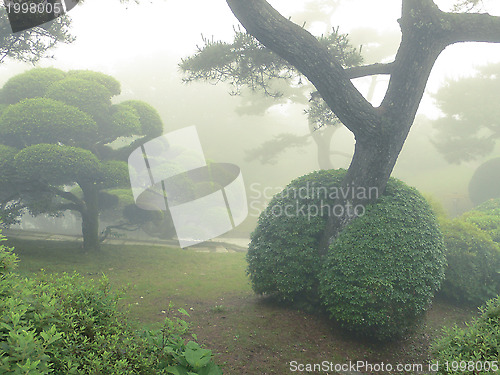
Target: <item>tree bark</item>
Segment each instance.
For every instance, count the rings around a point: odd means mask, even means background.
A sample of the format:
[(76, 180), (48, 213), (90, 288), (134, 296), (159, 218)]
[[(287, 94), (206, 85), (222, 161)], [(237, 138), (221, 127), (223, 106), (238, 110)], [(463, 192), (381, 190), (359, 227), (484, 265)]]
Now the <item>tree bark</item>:
[(320, 169), (325, 170), (333, 169), (334, 167), (331, 161), (331, 142), (333, 135), (339, 126), (335, 125), (327, 126), (326, 128), (318, 129), (315, 128), (315, 123), (309, 119), (309, 127), (310, 133), (316, 145), (317, 149), (317, 155), (318, 165)]
[[(400, 21), (402, 40), (394, 62), (387, 64), (379, 64), (348, 70), (343, 69), (340, 63), (328, 53), (309, 32), (282, 16), (264, 0), (226, 0), (232, 11), (248, 32), (258, 39), (261, 43), (295, 66), (317, 89), (327, 104), (347, 128), (353, 132), (356, 140), (355, 153), (341, 188), (346, 189), (378, 190), (377, 196), (370, 195), (363, 200), (356, 197), (341, 198), (337, 203), (344, 206), (371, 203), (382, 194), (412, 125), (433, 66), (440, 53), (450, 44), (466, 41), (500, 42), (500, 18), (487, 15), (444, 13), (430, 0), (402, 0), (402, 16)], [(382, 104), (376, 109), (364, 98), (352, 84), (350, 78), (378, 74), (390, 74), (390, 83)], [(350, 215), (346, 210), (343, 216), (330, 216), (322, 241), (323, 251), (356, 215)]]
[(99, 202), (98, 195), (99, 191), (95, 185), (91, 183), (86, 184), (79, 184), (83, 192), (85, 206), (81, 211), (83, 242), (83, 247), (85, 251), (95, 251), (100, 250), (99, 231)]

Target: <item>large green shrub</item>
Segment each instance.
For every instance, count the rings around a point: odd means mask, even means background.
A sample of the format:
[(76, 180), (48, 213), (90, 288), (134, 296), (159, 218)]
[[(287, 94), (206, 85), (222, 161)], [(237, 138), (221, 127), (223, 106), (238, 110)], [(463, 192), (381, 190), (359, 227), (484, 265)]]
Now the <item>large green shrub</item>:
[(490, 199), (468, 212), (467, 212), (462, 216), (465, 221), (475, 224), (477, 227), (486, 232), (491, 236), (492, 240), (498, 243), (500, 242), (500, 199)]
[(30, 280), (21, 278), (13, 272), (17, 259), (10, 249), (0, 245), (0, 374), (27, 375), (54, 374), (58, 375), (79, 374), (107, 374), (111, 375), (134, 374), (150, 375), (159, 374), (186, 374), (221, 375), (221, 371), (214, 363), (211, 351), (203, 348), (193, 341), (186, 343), (183, 338), (188, 328), (187, 322), (179, 318), (167, 318), (161, 330), (136, 332), (117, 309), (117, 295), (111, 292), (106, 278), (96, 281), (86, 280), (78, 274), (57, 276), (43, 273)]
[(253, 289), (256, 293), (276, 295), (280, 299), (288, 301), (305, 300), (313, 302), (318, 300), (318, 275), (320, 267), (320, 259), (318, 254), (319, 242), (326, 223), (326, 217), (319, 215), (308, 217), (308, 207), (310, 214), (314, 213), (313, 207), (323, 204), (328, 205), (333, 202), (328, 195), (322, 194), (318, 197), (313, 196), (315, 191), (320, 192), (322, 188), (331, 189), (337, 186), (345, 172), (332, 170), (328, 171), (322, 170), (307, 175), (294, 180), (280, 193), (273, 197), (268, 206), (259, 217), (258, 224), (251, 236), (251, 241), (247, 255), (248, 271)]
[(498, 297), (487, 302), (484, 306), (480, 308), (481, 315), (470, 323), (464, 329), (456, 326), (449, 328), (444, 328), (442, 336), (434, 342), (432, 349), (435, 363), (439, 362), (439, 374), (459, 374), (464, 375), (471, 374), (497, 374), (500, 370), (500, 298)]
[(318, 171), (294, 180), (284, 191), (274, 197), (265, 211), (260, 216), (257, 228), (252, 235), (248, 255), (248, 271), (255, 293), (274, 295), (286, 301), (306, 300), (310, 303), (321, 303), (335, 319), (348, 329), (365, 336), (386, 339), (403, 334), (426, 310), (444, 275), (444, 248), (441, 234), (435, 218), (428, 204), (417, 191), (394, 179), (390, 179), (385, 194), (374, 204), (366, 207), (366, 214), (353, 221), (338, 237), (326, 256), (322, 257), (319, 251), (319, 242), (325, 226), (328, 210), (323, 211), (324, 215), (313, 215), (322, 212), (321, 207), (333, 206), (336, 188), (344, 175), (345, 171)]
[(494, 242), (488, 234), (473, 224), (461, 219), (441, 223), (444, 236), (447, 261), (446, 276), (440, 293), (445, 297), (459, 303), (465, 303), (477, 306), (494, 297), (500, 293), (500, 246)]
[(395, 179), (391, 179), (388, 183), (385, 193), (376, 203), (368, 206), (365, 215), (351, 222), (340, 234), (331, 246), (328, 254), (323, 262), (320, 278), (320, 291), (322, 300), (331, 316), (337, 320), (346, 328), (362, 335), (382, 340), (398, 337), (407, 332), (423, 314), (427, 309), (443, 278), (445, 262), (442, 235), (433, 213), (425, 200), (416, 190)]

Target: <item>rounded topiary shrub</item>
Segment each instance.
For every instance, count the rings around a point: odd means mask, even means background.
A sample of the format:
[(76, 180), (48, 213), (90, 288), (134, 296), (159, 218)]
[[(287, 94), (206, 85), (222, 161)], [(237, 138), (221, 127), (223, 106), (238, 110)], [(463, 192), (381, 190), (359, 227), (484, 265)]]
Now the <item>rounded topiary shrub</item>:
[(500, 370), (499, 356), (500, 350), (500, 298), (498, 297), (489, 301), (483, 306), (480, 309), (481, 314), (464, 328), (455, 326), (451, 328), (444, 328), (442, 336), (435, 341), (432, 347), (432, 351), (434, 359), (433, 363), (439, 363), (439, 374), (498, 374)]
[(445, 240), (446, 254), (448, 265), (446, 269), (446, 276), (440, 293), (445, 297), (459, 303), (465, 303), (477, 306), (494, 297), (500, 293), (500, 248), (487, 233), (481, 230), (475, 225), (460, 219), (441, 224)]
[(313, 303), (318, 301), (318, 276), (320, 265), (319, 250), (319, 242), (326, 223), (326, 216), (314, 209), (331, 203), (331, 198), (329, 192), (339, 184), (345, 173), (343, 170), (321, 170), (299, 178), (290, 183), (284, 190), (273, 197), (268, 206), (259, 217), (258, 224), (251, 236), (251, 241), (247, 255), (248, 271), (253, 289), (257, 294), (272, 294), (283, 300), (289, 301), (306, 300)]
[(374, 204), (367, 206), (365, 215), (354, 220), (338, 237), (326, 255), (321, 255), (320, 242), (329, 212), (325, 207), (335, 207), (335, 194), (346, 171), (316, 171), (293, 181), (280, 193), (274, 197), (259, 218), (257, 227), (252, 236), (247, 256), (249, 276), (255, 293), (273, 295), (283, 300), (325, 306), (329, 313), (345, 327), (362, 335), (383, 339), (393, 338), (406, 332), (425, 311), (444, 276), (445, 259), (442, 236), (433, 213), (426, 201), (416, 190), (395, 179), (391, 179), (383, 196)]
[(469, 196), (472, 202), (476, 205), (478, 205), (492, 198), (500, 198), (500, 158), (495, 158), (485, 162), (477, 168), (472, 177), (469, 184)]
[(395, 179), (390, 179), (385, 192), (376, 203), (367, 206), (365, 215), (351, 222), (339, 235), (331, 246), (327, 255), (323, 261), (320, 276), (320, 297), (331, 317), (340, 322), (343, 327), (360, 335), (380, 340), (392, 339), (403, 335), (414, 325), (427, 309), (444, 276), (445, 259), (442, 235), (434, 215), (428, 204), (418, 191)]

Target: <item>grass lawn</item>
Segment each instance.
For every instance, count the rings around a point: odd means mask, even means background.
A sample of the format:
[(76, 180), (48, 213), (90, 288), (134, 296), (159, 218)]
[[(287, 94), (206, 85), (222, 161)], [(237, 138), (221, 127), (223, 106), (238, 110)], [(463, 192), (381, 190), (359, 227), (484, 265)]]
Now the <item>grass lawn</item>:
[(78, 244), (68, 242), (38, 241), (14, 239), (8, 241), (7, 245), (14, 246), (20, 259), (19, 272), (27, 276), (43, 268), (48, 272), (78, 272), (86, 277), (97, 278), (104, 273), (117, 289), (124, 287), (126, 292), (123, 303), (130, 317), (143, 326), (153, 326), (161, 323), (170, 301), (175, 307), (187, 309), (191, 316), (192, 331), (197, 334), (199, 341), (216, 353), (216, 361), (227, 375), (291, 374), (289, 362), (307, 363), (365, 361), (372, 363), (429, 363), (429, 343), (439, 332), (443, 325), (461, 324), (475, 315), (475, 311), (456, 307), (440, 301), (435, 301), (423, 324), (412, 336), (395, 343), (383, 345), (355, 340), (321, 314), (312, 314), (277, 305), (271, 301), (254, 295), (245, 272), (246, 264), (244, 253), (202, 253), (170, 247), (105, 245), (100, 253), (83, 253)]

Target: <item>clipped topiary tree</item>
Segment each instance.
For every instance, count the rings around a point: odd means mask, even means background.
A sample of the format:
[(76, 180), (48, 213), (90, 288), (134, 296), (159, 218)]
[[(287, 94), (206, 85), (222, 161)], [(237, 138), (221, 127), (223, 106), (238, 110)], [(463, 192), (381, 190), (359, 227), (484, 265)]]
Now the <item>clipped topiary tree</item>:
[(452, 221), (445, 222), (441, 224), (444, 236), (446, 251), (446, 256), (448, 265), (445, 272), (446, 276), (440, 292), (444, 297), (458, 303), (467, 304), (477, 306), (494, 297), (500, 293), (500, 248), (487, 233), (481, 230), (475, 225), (460, 218)]
[(489, 301), (480, 308), (480, 316), (471, 322), (464, 328), (456, 326), (444, 328), (442, 336), (435, 341), (432, 347), (432, 351), (434, 359), (434, 363), (439, 363), (438, 374), (466, 375), (481, 374), (497, 374), (500, 370), (499, 360), (500, 346), (500, 296)]
[(54, 83), (65, 78), (66, 73), (58, 69), (52, 68), (36, 68), (11, 78), (5, 83), (1, 91), (2, 95), (2, 102), (10, 104), (14, 104), (24, 99), (39, 97), (44, 95), (48, 87)]
[(317, 171), (295, 180), (272, 199), (269, 205), (261, 215), (256, 229), (252, 235), (247, 258), (249, 264), (248, 271), (255, 293), (273, 295), (287, 301), (306, 301), (316, 306), (322, 304), (334, 319), (340, 322), (344, 327), (361, 335), (383, 340), (397, 337), (405, 333), (422, 315), (428, 307), (443, 278), (445, 262), (443, 240), (435, 217), (425, 199), (414, 189), (395, 179), (391, 179), (382, 197), (374, 204), (364, 208), (365, 212), (339, 235), (325, 255), (320, 252), (321, 235), (327, 220), (327, 215), (337, 212), (333, 204), (337, 195), (345, 193), (338, 187), (345, 171)]
[[(85, 250), (99, 249), (99, 213), (102, 208), (103, 195), (108, 189), (129, 188), (128, 168), (125, 161), (132, 150), (149, 140), (162, 134), (163, 124), (156, 110), (147, 104), (139, 101), (129, 101), (117, 104), (112, 103), (111, 98), (120, 93), (120, 83), (106, 74), (89, 71), (75, 71), (65, 72), (50, 68), (32, 70), (11, 78), (2, 89), (5, 108), (0, 118), (0, 141), (2, 150), (7, 151), (0, 156), (0, 208), (5, 213), (1, 216), (12, 222), (25, 206), (32, 214), (45, 213), (55, 213), (67, 210), (77, 211), (82, 219), (82, 230)], [(79, 196), (69, 190), (76, 185), (83, 194)]]
[(418, 191), (395, 179), (391, 178), (384, 193), (376, 203), (367, 207), (365, 215), (352, 222), (335, 240), (323, 262), (319, 278), (321, 299), (330, 315), (346, 328), (359, 334), (381, 340), (397, 338), (408, 332), (422, 316), (429, 306), (443, 279), (445, 263), (443, 239), (436, 219), (428, 204)]

